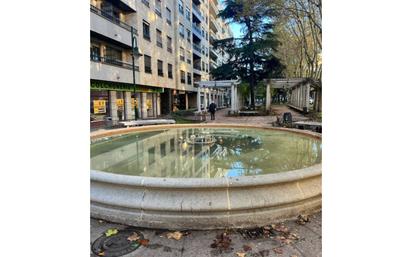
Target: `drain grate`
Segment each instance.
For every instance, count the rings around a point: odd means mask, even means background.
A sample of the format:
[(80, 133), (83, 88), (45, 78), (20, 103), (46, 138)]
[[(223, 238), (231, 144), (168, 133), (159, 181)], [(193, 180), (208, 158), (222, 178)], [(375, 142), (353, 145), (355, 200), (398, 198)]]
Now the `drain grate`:
[(138, 241), (129, 241), (127, 238), (135, 233), (139, 236), (140, 239), (144, 239), (143, 234), (137, 230), (132, 228), (128, 228), (123, 230), (119, 230), (117, 234), (109, 236), (104, 235), (95, 240), (93, 244), (91, 249), (94, 254), (99, 256), (112, 257), (116, 257), (125, 255), (136, 250), (140, 245)]

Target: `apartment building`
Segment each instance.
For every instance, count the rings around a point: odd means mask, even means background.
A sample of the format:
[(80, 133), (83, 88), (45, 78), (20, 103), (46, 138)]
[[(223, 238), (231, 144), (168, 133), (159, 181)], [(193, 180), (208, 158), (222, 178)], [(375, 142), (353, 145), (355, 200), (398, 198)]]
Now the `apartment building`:
[[(210, 79), (209, 75), (211, 67), (224, 60), (224, 53), (214, 53), (210, 43), (213, 38), (223, 38), (231, 35), (229, 27), (216, 16), (220, 7), (216, 0), (90, 0), (90, 108), (93, 124), (99, 124), (108, 118), (114, 121), (134, 119), (135, 115), (139, 118), (155, 118), (179, 109), (195, 108), (197, 104), (197, 90), (194, 84), (199, 81), (206, 81)], [(139, 51), (139, 57), (135, 57), (135, 88), (133, 84), (132, 46), (132, 37), (135, 37)], [(137, 110), (135, 114), (135, 104)]]

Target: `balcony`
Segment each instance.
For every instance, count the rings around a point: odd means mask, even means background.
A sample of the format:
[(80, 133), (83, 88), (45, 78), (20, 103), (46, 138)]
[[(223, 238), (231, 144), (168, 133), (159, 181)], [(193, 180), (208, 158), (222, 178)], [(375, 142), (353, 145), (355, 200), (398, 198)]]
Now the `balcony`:
[[(132, 83), (133, 79), (132, 64), (113, 59), (107, 57), (103, 57), (95, 55), (90, 55), (90, 77), (91, 79), (107, 81), (119, 82), (126, 83)], [(137, 72), (139, 71), (139, 67), (135, 65), (136, 79), (136, 84), (139, 79)]]
[(90, 7), (91, 14), (90, 15), (90, 30), (104, 36), (117, 41), (123, 44), (131, 47), (131, 31), (137, 35), (137, 30), (130, 25), (126, 23), (121, 21), (117, 18), (108, 13), (104, 12), (92, 5)]
[(201, 46), (196, 44), (193, 44), (193, 49), (195, 53), (199, 56), (201, 56)]
[(193, 23), (192, 26), (192, 30), (193, 34), (195, 34), (200, 40), (202, 37), (201, 28)]
[(214, 1), (210, 1), (209, 6), (210, 6), (209, 11), (210, 9), (210, 14), (214, 17), (216, 18), (219, 12), (219, 11), (216, 4), (215, 5)]
[(216, 33), (218, 32), (218, 27), (220, 26), (218, 26), (216, 21), (211, 15), (210, 20), (210, 27), (213, 32)]
[(196, 6), (192, 4), (192, 13), (201, 21), (205, 20), (204, 19), (200, 11), (197, 6)]

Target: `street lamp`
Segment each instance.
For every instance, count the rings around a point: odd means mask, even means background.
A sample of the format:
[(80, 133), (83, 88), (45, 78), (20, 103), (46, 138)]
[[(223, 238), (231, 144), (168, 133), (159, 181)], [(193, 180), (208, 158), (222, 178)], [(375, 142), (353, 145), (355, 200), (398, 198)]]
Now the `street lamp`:
[(137, 100), (136, 93), (135, 72), (135, 56), (138, 58), (143, 55), (140, 52), (140, 50), (137, 45), (137, 32), (131, 25), (131, 31), (132, 49), (132, 62), (133, 80), (133, 86), (134, 102), (135, 120), (137, 120), (137, 103), (136, 98)]

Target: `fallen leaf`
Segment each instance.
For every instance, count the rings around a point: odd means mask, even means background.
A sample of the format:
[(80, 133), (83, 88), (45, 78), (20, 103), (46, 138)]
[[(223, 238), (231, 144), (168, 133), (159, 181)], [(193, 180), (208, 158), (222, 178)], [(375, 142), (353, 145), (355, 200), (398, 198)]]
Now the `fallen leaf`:
[(303, 214), (299, 215), (296, 221), (296, 223), (300, 224), (298, 225), (303, 225), (310, 221), (308, 216), (306, 215), (301, 215)]
[(128, 237), (127, 240), (130, 241), (138, 241), (136, 240), (140, 239), (140, 237), (136, 232), (132, 232), (134, 233)]
[(100, 224), (105, 222), (102, 220), (98, 220), (98, 221)]
[(99, 251), (98, 256), (105, 256), (105, 252), (100, 252)]
[(105, 233), (106, 237), (108, 237), (114, 235), (118, 233), (118, 230), (116, 229), (108, 229)]
[(246, 252), (252, 250), (252, 248), (248, 245), (243, 245), (243, 250)]
[(280, 248), (274, 248), (273, 251), (277, 254), (283, 254), (283, 250)]
[(238, 252), (235, 254), (239, 257), (245, 257), (246, 253), (244, 252)]
[(167, 233), (167, 238), (170, 239), (172, 238), (176, 240), (180, 240), (182, 238), (183, 234), (181, 232), (177, 231), (172, 233), (171, 232)]
[(138, 239), (137, 242), (143, 246), (147, 246), (149, 244), (149, 240), (147, 239)]

